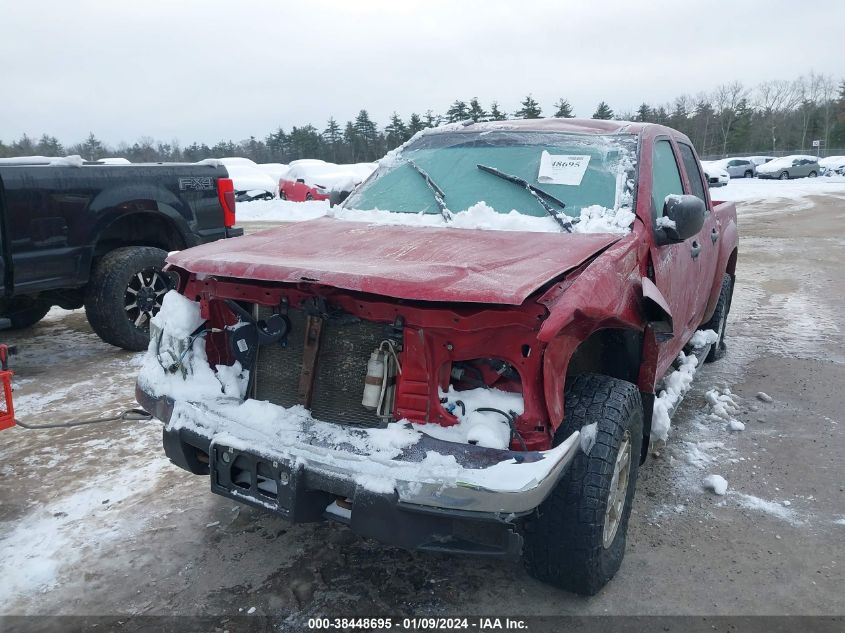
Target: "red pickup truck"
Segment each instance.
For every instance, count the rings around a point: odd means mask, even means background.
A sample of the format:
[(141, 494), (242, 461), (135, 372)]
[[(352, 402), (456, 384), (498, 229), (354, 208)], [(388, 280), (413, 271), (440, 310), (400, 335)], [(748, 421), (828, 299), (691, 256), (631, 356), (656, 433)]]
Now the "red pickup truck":
[(713, 329), (716, 342), (703, 353), (712, 361), (724, 352), (724, 333), (736, 266), (738, 238), (734, 204), (712, 202), (695, 150), (686, 136), (660, 125), (611, 121), (548, 119), (451, 125), (425, 131), (382, 160), (376, 172), (327, 216), (171, 254), (167, 262), (180, 281), (153, 321), (150, 348), (136, 386), (138, 401), (165, 423), (164, 448), (173, 463), (195, 474), (210, 475), (212, 491), (296, 521), (337, 520), (362, 535), (411, 549), (497, 556), (522, 555), (530, 572), (542, 580), (584, 594), (596, 593), (620, 568), (639, 465), (647, 454), (656, 390), (697, 329)]

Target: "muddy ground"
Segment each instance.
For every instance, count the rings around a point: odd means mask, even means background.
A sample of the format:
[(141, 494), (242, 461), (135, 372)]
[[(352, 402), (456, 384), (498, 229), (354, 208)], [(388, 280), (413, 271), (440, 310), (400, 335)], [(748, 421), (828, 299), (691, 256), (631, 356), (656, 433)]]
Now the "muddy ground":
[[(741, 250), (725, 360), (704, 367), (674, 420), (670, 439), (641, 470), (625, 561), (617, 577), (597, 596), (583, 599), (531, 580), (518, 563), (414, 554), (362, 539), (334, 524), (296, 525), (209, 494), (207, 478), (193, 476), (170, 465), (161, 452), (158, 423), (118, 423), (52, 431), (11, 430), (0, 433), (0, 558), (3, 568), (3, 614), (205, 614), (232, 616), (252, 611), (301, 623), (309, 616), (436, 614), (842, 614), (845, 610), (845, 276), (845, 200), (826, 196), (799, 200), (749, 203), (740, 206)], [(58, 421), (118, 411), (133, 404), (133, 384), (140, 356), (114, 349), (93, 336), (81, 312), (55, 311), (28, 332), (3, 333), (3, 339), (21, 348), (14, 362), (19, 417), (34, 422)], [(703, 393), (713, 387), (730, 388), (739, 398), (745, 431), (733, 433), (709, 417)], [(701, 478), (715, 472), (729, 480), (729, 493), (721, 498), (701, 489)], [(769, 405), (754, 397), (762, 390), (774, 397)]]

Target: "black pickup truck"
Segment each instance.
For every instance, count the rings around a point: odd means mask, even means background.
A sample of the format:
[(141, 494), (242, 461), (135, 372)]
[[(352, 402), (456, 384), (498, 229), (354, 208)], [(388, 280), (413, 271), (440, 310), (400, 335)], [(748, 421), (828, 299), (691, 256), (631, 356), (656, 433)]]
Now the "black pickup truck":
[(224, 238), (241, 235), (243, 230), (235, 227), (235, 196), (232, 182), (224, 166), (188, 164), (147, 164), (109, 165), (58, 160), (44, 165), (37, 160), (0, 160), (0, 320), (8, 328), (24, 328), (39, 322), (54, 304), (69, 310), (84, 307), (91, 327), (106, 342), (132, 351), (147, 349), (150, 318), (158, 311), (162, 298), (173, 282), (162, 269), (167, 253)]

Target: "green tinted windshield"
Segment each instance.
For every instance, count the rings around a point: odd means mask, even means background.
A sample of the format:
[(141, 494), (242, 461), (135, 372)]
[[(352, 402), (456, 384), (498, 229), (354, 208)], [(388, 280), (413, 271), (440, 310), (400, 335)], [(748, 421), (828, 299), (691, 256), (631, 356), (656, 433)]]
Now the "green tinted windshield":
[(411, 161), (425, 172), (445, 195), (446, 206), (453, 212), (463, 211), (482, 201), (502, 214), (514, 210), (525, 215), (542, 216), (547, 213), (533, 195), (524, 188), (478, 169), (479, 164), (494, 168), (506, 174), (520, 178), (566, 203), (565, 213), (576, 218), (583, 208), (593, 205), (614, 209), (631, 206), (635, 179), (637, 140), (633, 135), (588, 135), (567, 133), (498, 131), (456, 131), (425, 134), (382, 163), (374, 175), (354, 191), (343, 206), (352, 209), (440, 214), (436, 199), (426, 181), (411, 165)]

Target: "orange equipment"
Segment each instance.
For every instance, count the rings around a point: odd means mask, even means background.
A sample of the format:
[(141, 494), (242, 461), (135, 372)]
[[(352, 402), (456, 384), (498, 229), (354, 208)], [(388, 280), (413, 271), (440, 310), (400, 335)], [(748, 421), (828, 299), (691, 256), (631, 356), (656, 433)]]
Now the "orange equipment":
[(0, 344), (0, 383), (2, 383), (2, 392), (3, 400), (0, 404), (0, 430), (15, 426), (15, 421), (11, 381), (14, 372), (8, 369), (8, 356), (14, 353), (15, 349), (4, 344)]

